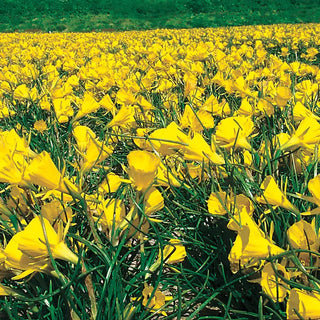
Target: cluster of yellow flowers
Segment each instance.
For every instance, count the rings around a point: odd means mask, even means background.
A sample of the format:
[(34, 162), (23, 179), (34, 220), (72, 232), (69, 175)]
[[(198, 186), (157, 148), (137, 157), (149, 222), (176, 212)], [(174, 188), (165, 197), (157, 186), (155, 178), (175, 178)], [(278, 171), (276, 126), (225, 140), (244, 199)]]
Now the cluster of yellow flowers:
[[(3, 124), (0, 134), (0, 178), (5, 196), (0, 204), (1, 227), (9, 237), (0, 250), (0, 276), (18, 280), (36, 272), (56, 273), (53, 259), (61, 259), (75, 264), (80, 263), (82, 258), (69, 249), (68, 230), (75, 220), (74, 204), (81, 202), (94, 233), (103, 232), (115, 247), (123, 238), (145, 241), (151, 223), (162, 223), (160, 211), (166, 206), (163, 192), (170, 193), (172, 188), (192, 189), (191, 180), (208, 184), (208, 215), (228, 216), (228, 228), (237, 234), (229, 255), (231, 271), (238, 272), (251, 268), (260, 274), (259, 282), (264, 293), (276, 302), (287, 301), (287, 319), (320, 318), (320, 288), (318, 283), (310, 280), (310, 275), (319, 268), (319, 247), (318, 224), (309, 217), (320, 213), (320, 177), (317, 173), (320, 137), (319, 86), (320, 75), (318, 49), (320, 45), (320, 25), (306, 25), (285, 25), (189, 30), (159, 30), (140, 32), (73, 34), (5, 34), (0, 39), (0, 118)], [(155, 261), (146, 271), (142, 303), (148, 310), (166, 315), (164, 306), (169, 298), (147, 282), (163, 263), (170, 265), (184, 261), (187, 255), (183, 235), (177, 232), (160, 251)], [(33, 142), (44, 137), (48, 143), (67, 144), (69, 149), (68, 158), (57, 159), (46, 146)], [(277, 245), (274, 230), (275, 212), (289, 220), (284, 224), (285, 240)], [(93, 186), (87, 181), (98, 172), (103, 172), (103, 179)], [(2, 295), (13, 294), (10, 288), (2, 286)], [(120, 152), (124, 161), (113, 167)], [(18, 219), (19, 224), (13, 224), (12, 215)], [(62, 130), (68, 133), (61, 140)]]

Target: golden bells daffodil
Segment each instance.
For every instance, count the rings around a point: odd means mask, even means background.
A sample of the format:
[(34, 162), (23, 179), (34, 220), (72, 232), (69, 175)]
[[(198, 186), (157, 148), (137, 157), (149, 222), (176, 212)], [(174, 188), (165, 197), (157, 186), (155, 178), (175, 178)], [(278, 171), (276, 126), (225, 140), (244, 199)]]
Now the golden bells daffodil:
[(281, 146), (281, 150), (291, 150), (300, 147), (307, 149), (313, 152), (315, 144), (319, 144), (320, 140), (320, 125), (318, 121), (313, 117), (308, 117), (303, 119), (299, 125), (297, 129), (291, 137), (288, 142), (287, 142)]
[(139, 191), (143, 191), (147, 189), (153, 182), (156, 176), (158, 167), (160, 163), (160, 159), (154, 154), (148, 151), (134, 150), (129, 153), (127, 157), (129, 167), (128, 171), (129, 177), (133, 184), (137, 189)]
[[(229, 254), (228, 258), (230, 262), (232, 270), (236, 272), (239, 265), (243, 267), (252, 262), (255, 266), (261, 259), (265, 259), (270, 256), (277, 255), (285, 252), (284, 250), (272, 243), (272, 241), (266, 237), (262, 230), (260, 229), (252, 219), (253, 218), (242, 220), (248, 224), (244, 224), (237, 230), (238, 234)], [(241, 215), (243, 218), (243, 211)]]
[(127, 184), (131, 183), (130, 180), (122, 178), (114, 173), (111, 172), (107, 174), (106, 179), (102, 181), (98, 188), (100, 194), (107, 193), (112, 193), (117, 191), (121, 184), (122, 183), (127, 183)]
[(234, 116), (224, 119), (222, 119), (217, 126), (215, 137), (216, 141), (218, 145), (224, 148), (230, 149), (235, 148), (235, 149), (242, 148), (249, 150), (253, 149), (248, 141), (248, 138), (252, 133), (254, 129), (254, 124), (250, 117), (240, 116)]
[(304, 220), (299, 220), (301, 221), (296, 222), (290, 227), (287, 230), (287, 234), (290, 245), (295, 249), (302, 249), (314, 251), (318, 252), (319, 247), (320, 243), (319, 238), (316, 233), (315, 230), (314, 226)]
[(86, 92), (85, 92), (82, 103), (81, 104), (79, 110), (74, 119), (74, 121), (79, 119), (88, 114), (97, 111), (100, 107), (100, 105), (90, 93)]
[(145, 214), (149, 215), (157, 211), (161, 210), (164, 206), (164, 199), (160, 191), (154, 187), (151, 187), (146, 193), (144, 197), (144, 210)]
[(154, 149), (162, 155), (170, 155), (174, 153), (185, 145), (187, 145), (188, 137), (175, 122), (171, 122), (166, 128), (161, 128), (156, 130), (150, 134), (149, 138), (149, 142), (151, 149)]
[[(154, 272), (160, 266), (162, 262), (170, 265), (173, 264), (183, 262), (186, 257), (186, 251), (185, 247), (181, 241), (182, 240), (176, 239), (169, 239), (169, 244), (164, 247), (163, 250), (160, 250), (159, 253), (157, 260), (149, 269), (149, 272)], [(145, 278), (147, 279), (150, 275), (150, 273), (147, 273)]]
[(78, 258), (67, 246), (64, 241), (64, 236), (60, 227), (57, 234), (47, 219), (37, 216), (30, 222), (24, 230), (17, 233), (11, 239), (4, 250), (4, 253), (6, 257), (5, 264), (6, 268), (12, 269), (17, 273), (19, 270), (23, 272), (19, 274), (13, 279), (20, 279), (34, 272), (49, 272), (53, 270), (49, 257), (50, 255), (48, 249), (49, 248), (53, 259), (60, 259), (77, 264)]
[(273, 177), (269, 175), (265, 178), (260, 187), (263, 191), (263, 195), (259, 197), (257, 197), (257, 201), (261, 203), (273, 205), (271, 206), (279, 206), (297, 214), (299, 213), (299, 210), (289, 201), (281, 190), (280, 190)]
[(64, 178), (55, 165), (52, 160), (49, 153), (44, 151), (33, 159), (27, 167), (24, 173), (24, 180), (31, 184), (35, 184), (47, 188), (51, 190), (56, 190), (60, 191), (64, 193), (72, 193), (77, 194), (79, 193), (77, 187), (72, 184), (68, 179)]
[(59, 259), (71, 262), (75, 264), (78, 262), (78, 257), (69, 249), (64, 241), (64, 237), (61, 226), (57, 233), (46, 218), (41, 219), (38, 215), (30, 222), (24, 230), (20, 232), (20, 238), (18, 244), (18, 249), (24, 253), (31, 257), (49, 257), (48, 246), (54, 259)]
[(320, 294), (316, 292), (308, 292), (303, 290), (297, 289), (291, 289), (290, 294), (289, 292), (289, 297), (286, 308), (287, 320), (312, 319), (320, 319)]
[(317, 120), (320, 120), (320, 118), (314, 114), (311, 110), (307, 109), (300, 101), (298, 101), (293, 108), (293, 113), (294, 121), (301, 121), (309, 117), (313, 118)]
[(203, 162), (211, 162), (216, 165), (221, 165), (225, 164), (224, 158), (216, 152), (216, 149), (213, 143), (210, 147), (201, 134), (195, 132), (192, 139), (187, 140), (187, 145), (182, 147), (184, 159), (189, 160)]
[[(183, 262), (186, 256), (186, 251), (185, 247), (182, 242), (178, 239), (169, 239), (169, 244), (165, 246), (162, 253), (163, 255), (163, 260), (168, 264), (173, 264), (181, 262)], [(160, 254), (158, 258), (158, 261), (162, 261), (161, 254)]]
[(277, 88), (277, 93), (275, 97), (275, 101), (277, 105), (281, 108), (283, 108), (287, 105), (288, 101), (292, 96), (292, 93), (290, 89), (291, 88), (280, 86), (278, 87)]
[(260, 283), (262, 288), (265, 293), (271, 297), (274, 302), (283, 302), (288, 292), (288, 286), (282, 278), (283, 278), (289, 281), (290, 279), (289, 273), (286, 271), (285, 267), (279, 264), (272, 265), (271, 263), (264, 264), (261, 274), (261, 279)]
[(228, 206), (228, 200), (226, 192), (221, 191), (219, 192), (211, 193), (208, 200), (208, 212), (214, 215), (223, 215), (227, 214), (229, 209)]
[(117, 229), (119, 225), (124, 219), (125, 215), (126, 217), (126, 212), (124, 203), (119, 199), (105, 199), (107, 200), (102, 200), (102, 202), (100, 206), (98, 204), (98, 213), (93, 219), (97, 220), (103, 232), (107, 232), (111, 233), (112, 231)]
[(288, 240), (290, 244), (293, 249), (297, 249), (299, 250), (295, 253), (303, 265), (306, 266), (314, 265), (318, 263), (316, 254), (311, 253), (319, 251), (320, 241), (318, 236), (315, 231), (314, 220), (312, 225), (304, 220), (300, 220), (292, 225), (292, 226), (288, 228), (287, 233)]
[(41, 213), (44, 218), (45, 218), (52, 224), (57, 220), (61, 220), (65, 222), (66, 223), (70, 220), (72, 219), (72, 209), (69, 207), (63, 206), (59, 200), (55, 199), (50, 202), (44, 204), (41, 208)]
[(310, 202), (315, 203), (318, 207), (310, 211), (304, 212), (300, 214), (303, 215), (307, 215), (320, 214), (320, 175), (317, 175), (317, 176), (310, 180), (309, 179), (308, 185), (308, 189), (312, 195), (312, 197), (310, 197), (302, 196), (302, 198), (307, 200)]
[[(164, 306), (166, 302), (172, 299), (172, 297), (166, 295), (158, 289), (156, 289), (152, 286), (145, 283), (144, 286), (143, 293), (142, 291), (143, 299), (142, 304), (151, 312), (156, 312)], [(162, 311), (159, 312), (164, 316), (168, 316), (166, 312), (162, 310)]]
[(95, 138), (97, 136), (96, 135), (89, 127), (80, 125), (78, 125), (73, 128), (73, 135), (76, 140), (77, 144), (77, 146), (80, 152), (86, 152), (88, 145), (90, 140)]

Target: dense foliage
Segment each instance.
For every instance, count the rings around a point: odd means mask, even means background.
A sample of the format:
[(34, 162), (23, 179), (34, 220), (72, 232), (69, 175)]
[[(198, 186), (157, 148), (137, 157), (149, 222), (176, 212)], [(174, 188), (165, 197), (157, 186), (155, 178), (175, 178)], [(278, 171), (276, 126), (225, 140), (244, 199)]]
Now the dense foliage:
[(0, 4), (0, 31), (21, 31), (33, 29), (45, 31), (100, 31), (104, 29), (123, 30), (159, 28), (179, 28), (202, 27), (212, 27), (229, 25), (286, 23), (319, 22), (320, 8), (319, 3), (311, 0), (303, 1), (287, 0), (277, 1), (255, 0), (251, 1), (241, 0), (236, 1), (214, 0), (141, 0), (137, 1), (127, 0), (87, 0), (2, 0)]
[(106, 33), (21, 33), (3, 34), (0, 40), (0, 175), (1, 191), (0, 214), (0, 300), (1, 317), (13, 319), (263, 319), (320, 319), (319, 236), (320, 191), (319, 154), (320, 135), (319, 72), (320, 25), (310, 24), (204, 29)]

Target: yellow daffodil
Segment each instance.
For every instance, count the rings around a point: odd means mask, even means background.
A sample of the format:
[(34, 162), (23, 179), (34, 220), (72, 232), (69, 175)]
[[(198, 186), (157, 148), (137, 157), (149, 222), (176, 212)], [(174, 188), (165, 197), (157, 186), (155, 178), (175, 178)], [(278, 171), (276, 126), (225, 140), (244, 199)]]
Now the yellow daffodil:
[(217, 126), (215, 137), (218, 145), (224, 148), (230, 149), (234, 147), (235, 149), (242, 148), (246, 149), (251, 150), (251, 146), (249, 142), (248, 143), (248, 138), (252, 133), (254, 129), (254, 124), (252, 120), (248, 117), (240, 116), (235, 116), (221, 120)]
[(294, 213), (298, 213), (299, 211), (294, 205), (289, 202), (285, 195), (279, 188), (276, 182), (272, 176), (267, 176), (262, 183), (260, 187), (263, 191), (263, 195), (259, 197), (255, 198), (261, 203), (267, 203), (274, 206), (279, 206), (293, 212)]
[(90, 113), (97, 111), (100, 107), (100, 105), (95, 99), (92, 95), (86, 92), (84, 95), (83, 100), (81, 104), (78, 112), (76, 115), (74, 120), (77, 120)]
[(15, 89), (13, 97), (15, 98), (13, 99), (21, 100), (26, 99), (30, 99), (30, 91), (26, 84), (21, 84)]
[(320, 120), (320, 118), (314, 114), (311, 110), (307, 109), (300, 101), (297, 101), (293, 108), (293, 116), (295, 121), (301, 121), (308, 117), (313, 118), (317, 120)]
[(98, 214), (95, 215), (95, 220), (97, 220), (103, 232), (108, 232), (111, 234), (119, 225), (123, 220), (126, 214), (125, 206), (123, 202), (119, 199), (107, 199), (101, 201), (101, 206), (100, 204)]
[[(186, 251), (185, 247), (181, 241), (182, 240), (176, 239), (169, 239), (169, 244), (164, 247), (163, 250), (159, 250), (158, 258), (154, 264), (150, 266), (149, 271), (150, 272), (154, 272), (160, 266), (162, 262), (170, 265), (178, 263), (183, 262), (186, 257)], [(148, 273), (147, 273), (145, 277), (146, 279), (152, 274)]]
[(164, 247), (163, 251), (159, 253), (158, 259), (159, 263), (162, 259), (165, 263), (169, 264), (173, 264), (178, 263), (184, 261), (186, 254), (185, 246), (183, 244), (179, 239), (169, 239), (169, 244)]
[(6, 268), (13, 269), (18, 275), (13, 278), (16, 279), (20, 279), (34, 272), (48, 272), (53, 271), (49, 256), (48, 246), (54, 259), (60, 259), (72, 262), (73, 263), (77, 263), (78, 259), (76, 255), (69, 249), (63, 240), (63, 235), (60, 227), (58, 234), (57, 234), (46, 218), (41, 219), (38, 215), (32, 220), (24, 230), (17, 233), (11, 239), (4, 250), (4, 254), (6, 257), (5, 264)]
[(228, 206), (227, 200), (228, 201), (226, 192), (224, 192), (220, 191), (220, 192), (211, 193), (209, 198), (208, 201), (208, 212), (214, 215), (223, 215), (227, 214)]
[(181, 182), (180, 181), (182, 178), (181, 174), (177, 170), (173, 165), (171, 165), (169, 161), (165, 164), (161, 162), (160, 163), (157, 171), (156, 180), (156, 184), (162, 186), (172, 186), (177, 187), (181, 186)]
[(316, 234), (314, 225), (309, 223), (304, 220), (300, 220), (287, 229), (287, 234), (288, 240), (292, 248), (295, 249), (305, 250), (305, 252), (297, 252), (297, 256), (304, 266), (308, 266), (316, 264), (316, 255), (312, 254), (312, 252), (318, 252), (319, 248), (320, 242), (318, 235)]
[(181, 128), (185, 128), (190, 127), (193, 131), (197, 132), (201, 132), (202, 131), (206, 128), (213, 128), (214, 126), (214, 121), (212, 115), (208, 112), (204, 110), (201, 110), (197, 112), (193, 111), (189, 105), (186, 105), (183, 115), (180, 121), (180, 124)]
[(78, 125), (73, 128), (73, 136), (75, 137), (77, 144), (77, 146), (80, 152), (86, 152), (89, 143), (92, 138), (93, 140), (96, 136), (96, 135), (89, 127), (80, 125)]
[(52, 224), (58, 219), (63, 221), (66, 223), (70, 220), (72, 219), (72, 210), (70, 207), (62, 206), (61, 202), (59, 200), (55, 199), (41, 206), (41, 213), (44, 218), (45, 218)]
[[(152, 286), (145, 283), (144, 286), (143, 293), (142, 291), (143, 299), (142, 304), (151, 312), (156, 312), (164, 306), (166, 302), (172, 299), (172, 297), (166, 295), (158, 289), (156, 289)], [(164, 316), (167, 316), (167, 313), (163, 310), (158, 313), (160, 313)]]
[(210, 146), (205, 140), (201, 134), (195, 132), (193, 138), (186, 141), (188, 143), (181, 148), (184, 152), (183, 156), (187, 160), (203, 162), (211, 162), (216, 165), (223, 165), (225, 162), (223, 157), (217, 153), (214, 144)]
[(279, 264), (272, 265), (272, 263), (268, 262), (270, 263), (265, 264), (262, 270), (261, 275), (261, 279), (260, 283), (262, 288), (265, 293), (271, 297), (274, 302), (283, 302), (289, 290), (288, 286), (283, 279), (283, 278), (289, 281), (290, 279), (289, 273), (286, 271), (285, 267)]
[(224, 215), (228, 213), (230, 214), (234, 213), (235, 214), (239, 214), (244, 208), (248, 214), (252, 214), (254, 210), (253, 204), (249, 198), (242, 194), (236, 195), (227, 195), (227, 193), (222, 191), (218, 191), (220, 192), (215, 192), (210, 194), (208, 201), (208, 209), (209, 213), (216, 215)]
[(164, 206), (164, 199), (160, 191), (154, 187), (151, 187), (146, 193), (144, 197), (144, 210), (145, 214), (149, 215), (157, 211), (161, 210)]
[(34, 128), (35, 130), (40, 132), (41, 133), (42, 133), (48, 129), (46, 122), (43, 120), (39, 120), (34, 123)]
[(150, 134), (149, 139), (152, 150), (153, 148), (162, 155), (169, 155), (174, 153), (178, 150), (183, 148), (183, 146), (188, 144), (188, 137), (179, 127), (175, 122), (171, 122), (166, 128), (157, 129), (152, 133)]
[(31, 184), (35, 184), (52, 190), (57, 190), (62, 192), (67, 193), (71, 192), (77, 194), (79, 190), (70, 181), (63, 177), (51, 159), (50, 154), (45, 151), (43, 151), (32, 160), (25, 170), (24, 175), (24, 180)]
[(63, 123), (68, 121), (69, 119), (69, 117), (73, 116), (74, 112), (74, 111), (71, 105), (71, 100), (68, 98), (56, 98), (54, 99), (53, 100), (53, 105), (56, 116), (59, 123)]
[(117, 127), (125, 128), (130, 127), (130, 128), (135, 126), (134, 109), (132, 106), (123, 105), (118, 111), (112, 120), (108, 123), (107, 127), (110, 127), (108, 128), (119, 126)]
[(320, 319), (320, 294), (314, 291), (308, 292), (303, 290), (297, 289), (291, 289), (289, 293), (289, 297), (286, 308), (287, 320), (312, 319)]
[(297, 148), (302, 147), (307, 149), (314, 150), (314, 145), (319, 144), (320, 140), (320, 125), (318, 121), (313, 117), (308, 117), (303, 119), (299, 125), (297, 129), (291, 137), (289, 141), (281, 146), (281, 150), (288, 150)]
[(287, 104), (288, 100), (292, 97), (292, 93), (290, 89), (291, 88), (280, 86), (277, 89), (277, 93), (275, 99), (276, 104), (281, 108), (284, 108)]
[(38, 215), (30, 222), (24, 230), (19, 233), (18, 249), (24, 253), (31, 257), (44, 257), (49, 256), (48, 250), (48, 246), (51, 252), (54, 259), (60, 259), (71, 262), (76, 264), (79, 258), (69, 249), (64, 241), (64, 236), (62, 232), (61, 227), (57, 234), (47, 219), (43, 218), (42, 220)]
[(129, 176), (131, 181), (138, 191), (143, 191), (147, 189), (153, 182), (156, 176), (158, 167), (160, 163), (160, 159), (154, 154), (150, 152), (146, 151), (134, 150), (129, 153), (127, 157), (129, 166), (128, 171)]
[(312, 195), (312, 199), (308, 198), (308, 200), (314, 202), (318, 207), (309, 212), (309, 214), (319, 214), (320, 212), (320, 175), (318, 175), (310, 180), (309, 179), (308, 185), (308, 189)]
[(122, 182), (125, 183), (130, 183), (130, 180), (126, 179), (123, 178), (111, 172), (109, 173), (108, 173), (105, 180), (103, 180), (98, 189), (100, 193), (112, 193), (117, 191), (120, 186)]
[(272, 241), (266, 237), (262, 230), (260, 229), (252, 219), (246, 212), (241, 212), (241, 222), (242, 226), (237, 229), (238, 234), (229, 254), (229, 260), (233, 271), (237, 271), (238, 266), (244, 267), (249, 263), (257, 264), (259, 260), (268, 258), (267, 257), (280, 254), (284, 252), (284, 250), (272, 243)]
[(99, 102), (100, 106), (107, 110), (112, 112), (114, 115), (114, 113), (116, 110), (116, 108), (112, 100), (111, 99), (110, 95), (106, 94)]

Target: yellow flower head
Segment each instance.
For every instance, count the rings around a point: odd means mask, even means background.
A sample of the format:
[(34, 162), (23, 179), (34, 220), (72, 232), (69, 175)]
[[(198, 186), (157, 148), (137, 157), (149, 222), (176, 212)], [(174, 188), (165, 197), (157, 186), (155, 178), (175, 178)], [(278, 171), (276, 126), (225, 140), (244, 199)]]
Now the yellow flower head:
[(164, 207), (164, 199), (160, 191), (157, 189), (153, 187), (151, 187), (146, 193), (144, 199), (144, 208), (145, 214), (147, 214), (148, 215), (160, 210)]
[(158, 167), (160, 163), (160, 159), (154, 154), (150, 152), (146, 151), (134, 150), (129, 153), (127, 157), (129, 167), (128, 172), (130, 179), (138, 191), (143, 191), (147, 189), (153, 182), (156, 176)]
[(173, 186), (177, 187), (181, 186), (180, 180), (178, 179), (182, 179), (181, 175), (178, 171), (175, 166), (170, 163), (170, 158), (166, 159), (168, 160), (166, 164), (160, 162), (160, 164), (157, 171), (156, 181), (157, 185), (166, 186)]
[(215, 192), (210, 194), (208, 201), (208, 209), (209, 213), (216, 215), (223, 215), (229, 213), (229, 214), (233, 213), (237, 215), (244, 209), (245, 209), (247, 213), (251, 215), (254, 209), (253, 205), (250, 199), (243, 194), (237, 195), (227, 195), (226, 192), (221, 191), (219, 192)]
[(303, 119), (295, 132), (291, 137), (288, 142), (282, 145), (281, 148), (283, 150), (288, 150), (297, 148), (302, 147), (308, 149), (314, 150), (314, 145), (320, 143), (320, 125), (318, 121), (313, 117), (308, 117)]
[(303, 290), (297, 289), (291, 289), (289, 294), (289, 298), (287, 304), (286, 312), (288, 320), (311, 319), (320, 319), (320, 294), (315, 292), (308, 292)]
[(208, 212), (214, 215), (223, 215), (227, 214), (228, 206), (228, 200), (226, 192), (221, 191), (219, 192), (211, 193), (208, 200)]
[[(257, 259), (264, 259), (270, 256), (280, 254), (284, 252), (284, 250), (272, 243), (272, 241), (266, 237), (262, 230), (261, 230), (251, 218), (247, 218), (240, 223), (247, 223), (242, 225), (242, 227), (237, 230), (238, 234), (229, 254), (228, 258), (233, 269), (240, 265), (242, 267), (246, 266), (251, 260), (253, 263), (257, 263)], [(243, 211), (240, 216), (245, 217), (243, 215)]]
[(298, 102), (294, 105), (293, 112), (294, 121), (301, 121), (309, 117), (313, 118), (317, 120), (320, 120), (320, 118), (314, 114), (311, 110), (307, 109), (300, 101), (296, 101)]
[(301, 221), (296, 222), (290, 227), (288, 228), (287, 233), (288, 239), (291, 246), (295, 249), (302, 249), (314, 251), (318, 251), (319, 247), (319, 239), (317, 235), (316, 234), (314, 227), (309, 223), (304, 220), (299, 220)]
[(310, 180), (309, 179), (308, 185), (308, 189), (312, 195), (313, 197), (314, 202), (319, 206), (320, 206), (320, 175), (317, 175), (317, 176)]
[(18, 249), (24, 253), (31, 257), (49, 257), (48, 245), (54, 259), (60, 259), (71, 262), (77, 264), (78, 258), (67, 246), (63, 240), (63, 235), (61, 230), (57, 233), (46, 218), (41, 219), (38, 215), (30, 222), (24, 230), (20, 232), (20, 237), (18, 243)]
[(107, 110), (112, 112), (113, 114), (116, 110), (116, 108), (112, 100), (111, 101), (111, 97), (107, 94), (99, 101), (100, 106)]
[(291, 204), (284, 194), (279, 188), (274, 179), (272, 176), (267, 176), (262, 183), (260, 187), (263, 191), (263, 195), (261, 197), (257, 197), (257, 201), (258, 201), (265, 204), (267, 203), (274, 206), (279, 206), (296, 213), (298, 210), (295, 206)]
[(122, 106), (115, 116), (114, 117), (108, 124), (107, 127), (111, 128), (112, 127), (118, 126), (122, 128), (133, 127), (135, 126), (136, 122), (135, 123), (134, 113), (134, 109), (132, 106), (122, 105)]
[(235, 149), (242, 148), (246, 149), (251, 150), (251, 146), (248, 141), (248, 137), (252, 134), (254, 128), (254, 124), (252, 120), (248, 117), (240, 116), (235, 116), (221, 120), (217, 126), (215, 138), (219, 146), (229, 149), (234, 147)]
[(262, 270), (261, 276), (261, 280), (260, 284), (264, 292), (271, 297), (274, 302), (283, 302), (288, 292), (288, 286), (285, 282), (279, 275), (279, 274), (287, 280), (290, 280), (290, 277), (284, 266), (277, 264), (273, 267), (271, 263), (267, 263)]
[(112, 231), (112, 229), (116, 229), (118, 225), (122, 222), (126, 214), (126, 212), (124, 204), (121, 200), (117, 199), (105, 199), (107, 200), (103, 200), (100, 209), (102, 213), (98, 215), (97, 219), (99, 223), (102, 228), (102, 231), (106, 232), (108, 231)]
[(186, 141), (188, 145), (183, 146), (184, 156), (185, 159), (188, 160), (203, 162), (207, 162), (211, 161), (214, 165), (221, 165), (225, 163), (224, 158), (216, 152), (216, 149), (213, 143), (211, 147), (205, 140), (202, 135), (198, 133), (194, 133), (194, 137)]
[[(168, 264), (173, 264), (181, 262), (183, 262), (186, 256), (186, 252), (185, 247), (179, 239), (169, 239), (169, 244), (165, 246), (162, 253), (163, 257), (163, 261)], [(159, 254), (158, 259), (158, 261), (161, 261), (161, 254)]]
[(78, 193), (77, 187), (65, 178), (64, 179), (51, 159), (50, 154), (44, 151), (33, 159), (27, 167), (24, 173), (24, 180), (29, 183), (34, 184), (53, 190), (57, 190), (68, 194), (70, 189), (72, 193), (73, 192)]
[(77, 146), (80, 152), (86, 152), (87, 149), (89, 144), (90, 140), (95, 138), (96, 136), (94, 132), (88, 127), (87, 126), (77, 125), (79, 126), (75, 126), (73, 130), (73, 136), (75, 137), (77, 144)]
[(57, 234), (47, 219), (41, 219), (38, 215), (30, 222), (24, 230), (15, 234), (11, 239), (4, 250), (4, 254), (6, 257), (5, 264), (6, 268), (12, 268), (16, 271), (23, 271), (22, 273), (12, 279), (20, 279), (34, 272), (48, 272), (53, 270), (49, 257), (48, 246), (50, 249), (53, 259), (60, 259), (74, 263), (77, 263), (78, 258), (67, 246), (63, 240), (62, 230), (60, 229)]
[(292, 96), (292, 94), (289, 88), (287, 87), (279, 86), (277, 89), (277, 93), (275, 99), (276, 104), (281, 108), (285, 107), (286, 106), (288, 101)]
[(186, 143), (187, 145), (188, 137), (179, 127), (175, 122), (171, 122), (166, 128), (157, 129), (152, 133), (150, 135), (150, 143), (152, 148), (153, 148), (162, 155), (170, 155), (176, 152), (176, 150), (182, 149)]
[(13, 236), (9, 242), (4, 250), (4, 254), (6, 258), (5, 261), (5, 267), (8, 269), (14, 269), (15, 273), (20, 273), (18, 278), (22, 278), (34, 272), (43, 272), (52, 270), (52, 266), (49, 260), (44, 257), (36, 258), (37, 257), (32, 257), (27, 254), (23, 252), (19, 249), (19, 244), (22, 240), (22, 236), (21, 232), (19, 232)]
[(74, 120), (77, 120), (90, 113), (97, 111), (100, 107), (100, 105), (90, 93), (86, 92), (85, 92), (82, 103), (81, 104), (78, 112), (76, 115)]
[(40, 132), (41, 133), (42, 133), (48, 129), (47, 126), (46, 122), (43, 120), (39, 120), (34, 123), (34, 128), (35, 130)]
[(30, 91), (26, 84), (20, 84), (14, 91), (14, 96), (13, 94), (14, 99), (20, 100), (29, 99), (30, 99)]
[(56, 116), (59, 123), (63, 123), (68, 121), (69, 119), (69, 117), (73, 116), (74, 112), (74, 111), (71, 105), (71, 101), (70, 98), (56, 98), (54, 99), (53, 100), (53, 105)]
[(42, 216), (48, 220), (51, 224), (55, 222), (58, 218), (66, 223), (70, 220), (72, 219), (72, 209), (69, 207), (63, 207), (60, 201), (56, 199), (52, 200), (52, 201), (45, 204), (41, 207), (41, 212)]
[(130, 183), (130, 180), (126, 179), (124, 179), (121, 177), (111, 172), (107, 174), (106, 179), (98, 186), (99, 193), (112, 193), (117, 191), (123, 181), (125, 183)]
[(187, 106), (186, 104), (185, 109), (183, 115), (180, 121), (180, 124), (181, 128), (185, 128), (190, 127), (193, 131), (198, 132), (203, 131), (205, 127), (206, 128), (213, 128), (214, 126), (214, 120), (211, 113), (208, 112), (204, 110), (201, 110), (195, 113), (188, 104)]
[[(151, 312), (155, 312), (157, 311), (165, 305), (165, 302), (172, 299), (172, 297), (166, 295), (158, 289), (154, 289), (154, 287), (150, 285), (150, 286), (145, 283), (144, 285), (144, 289), (142, 293), (143, 297), (143, 301), (142, 304)], [(162, 316), (167, 316), (167, 314), (165, 311), (161, 311)]]

